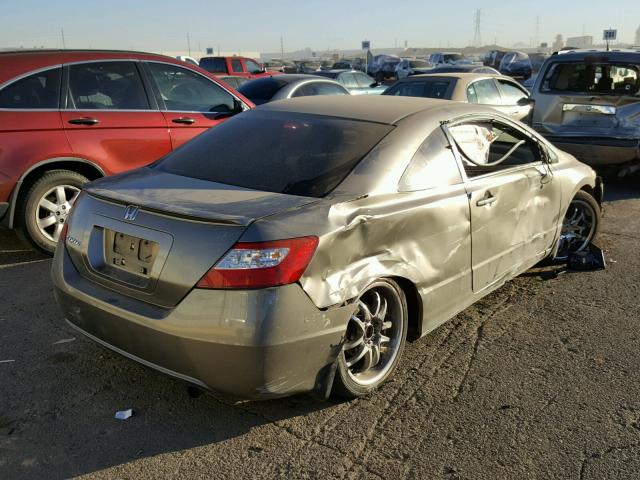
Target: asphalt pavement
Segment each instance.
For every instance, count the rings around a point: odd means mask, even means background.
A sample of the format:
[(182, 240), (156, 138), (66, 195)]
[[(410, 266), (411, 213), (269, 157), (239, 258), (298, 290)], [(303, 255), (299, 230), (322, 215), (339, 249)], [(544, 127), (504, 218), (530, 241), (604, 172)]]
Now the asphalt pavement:
[[(550, 267), (534, 269), (515, 279), (419, 341), (409, 344), (395, 377), (373, 396), (349, 402), (339, 401), (319, 402), (305, 395), (267, 402), (240, 402), (218, 395), (192, 395), (186, 384), (129, 361), (85, 339), (65, 324), (53, 300), (49, 278), (50, 260), (25, 249), (10, 232), (0, 231), (0, 478), (52, 479), (79, 476), (90, 478), (192, 478), (489, 479), (638, 479), (640, 473), (640, 186), (637, 179), (608, 182), (606, 208), (599, 240), (609, 262), (605, 271), (551, 275)], [(127, 420), (114, 420), (115, 411), (133, 408), (135, 414)]]

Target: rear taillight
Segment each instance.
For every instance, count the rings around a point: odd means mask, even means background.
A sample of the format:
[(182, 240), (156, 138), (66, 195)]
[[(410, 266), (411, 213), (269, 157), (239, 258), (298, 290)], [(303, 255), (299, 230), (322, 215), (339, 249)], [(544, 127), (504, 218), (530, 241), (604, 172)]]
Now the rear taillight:
[(299, 280), (309, 263), (318, 245), (318, 238), (310, 236), (291, 239), (263, 242), (237, 242), (214, 267), (210, 269), (198, 283), (196, 288), (221, 289), (261, 288), (290, 284)]

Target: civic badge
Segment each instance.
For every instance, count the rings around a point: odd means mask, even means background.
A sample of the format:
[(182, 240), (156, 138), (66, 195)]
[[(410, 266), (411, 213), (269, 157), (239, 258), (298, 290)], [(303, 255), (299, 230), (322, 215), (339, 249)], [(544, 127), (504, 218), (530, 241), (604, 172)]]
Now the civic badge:
[(126, 207), (124, 214), (124, 220), (131, 221), (135, 221), (136, 218), (139, 211), (139, 206), (130, 205)]

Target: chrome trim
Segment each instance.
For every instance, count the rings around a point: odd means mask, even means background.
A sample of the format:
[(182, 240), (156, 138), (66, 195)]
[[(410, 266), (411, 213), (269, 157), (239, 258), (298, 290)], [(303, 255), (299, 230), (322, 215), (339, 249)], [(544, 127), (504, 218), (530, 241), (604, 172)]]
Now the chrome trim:
[(617, 110), (614, 106), (603, 105), (581, 104), (563, 104), (562, 108), (563, 112), (568, 111), (572, 111), (588, 113), (596, 113), (608, 115), (615, 115)]

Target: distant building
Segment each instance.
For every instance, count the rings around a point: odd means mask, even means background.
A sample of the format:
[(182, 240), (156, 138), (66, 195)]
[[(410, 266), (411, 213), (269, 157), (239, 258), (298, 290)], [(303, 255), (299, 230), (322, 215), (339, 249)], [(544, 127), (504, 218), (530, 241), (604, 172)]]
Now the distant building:
[(552, 50), (555, 51), (560, 51), (564, 46), (565, 45), (561, 34), (557, 34), (559, 35), (556, 35), (555, 40), (552, 45)]
[(581, 48), (588, 48), (593, 46), (593, 36), (579, 36), (577, 37), (570, 37), (566, 39), (566, 46), (570, 47)]
[(640, 25), (636, 31), (635, 36), (635, 40), (634, 44), (638, 46), (640, 46)]

